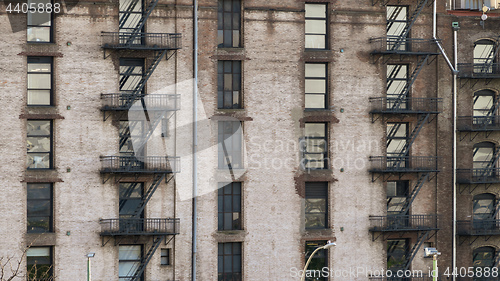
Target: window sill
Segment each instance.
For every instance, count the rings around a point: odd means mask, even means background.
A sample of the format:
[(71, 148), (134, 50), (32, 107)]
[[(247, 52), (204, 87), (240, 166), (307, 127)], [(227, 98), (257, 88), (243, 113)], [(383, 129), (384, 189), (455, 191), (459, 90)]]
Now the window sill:
[(245, 230), (223, 230), (221, 231), (217, 230), (213, 235), (213, 236), (218, 243), (235, 242), (242, 242), (245, 240), (246, 232)]
[(28, 245), (37, 246), (52, 246), (56, 245), (56, 233), (54, 232), (47, 232), (43, 233), (27, 233), (26, 236), (26, 241)]
[(335, 235), (334, 229), (330, 228), (325, 228), (323, 229), (305, 229), (304, 231), (303, 238), (307, 240), (307, 239), (316, 240), (320, 239), (327, 240), (335, 240)]

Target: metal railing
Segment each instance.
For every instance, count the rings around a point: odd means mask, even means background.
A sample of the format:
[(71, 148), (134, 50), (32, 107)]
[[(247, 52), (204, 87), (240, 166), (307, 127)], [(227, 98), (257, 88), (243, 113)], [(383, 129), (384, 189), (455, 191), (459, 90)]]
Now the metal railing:
[(370, 156), (371, 167), (370, 172), (419, 172), (423, 171), (432, 172), (437, 171), (437, 165), (438, 157), (434, 156)]
[(460, 235), (500, 235), (500, 220), (494, 219), (487, 219), (485, 220), (457, 220), (457, 233)]
[(457, 169), (457, 182), (460, 183), (472, 184), (479, 183), (500, 183), (500, 168), (477, 168), (473, 169)]
[(500, 78), (500, 63), (484, 63), (480, 64), (468, 63), (458, 63), (458, 72), (459, 70), (458, 77), (461, 78)]
[(181, 49), (181, 44), (182, 34), (178, 33), (142, 33), (120, 32), (101, 32), (102, 42), (102, 47), (109, 49), (125, 49), (129, 48), (136, 49), (150, 49), (163, 50), (167, 49), (174, 50)]
[(148, 219), (140, 218), (119, 218), (117, 219), (101, 219), (99, 222), (101, 226), (101, 235), (105, 236), (124, 235), (174, 235), (179, 233), (179, 224), (180, 222), (178, 218), (146, 218)]
[(371, 38), (369, 41), (373, 44), (375, 48), (372, 53), (403, 53), (433, 53), (437, 54), (438, 52), (436, 41), (440, 41), (441, 40), (414, 38), (405, 38), (401, 40), (396, 36), (390, 36), (386, 37)]
[(369, 112), (376, 113), (420, 113), (437, 113), (441, 112), (442, 98), (408, 98), (410, 97), (399, 99), (400, 98), (378, 97), (369, 98), (371, 105), (371, 111)]
[(438, 229), (438, 215), (388, 215), (386, 216), (370, 216), (370, 231), (408, 231), (429, 230)]
[(180, 172), (180, 157), (154, 156), (101, 156), (100, 158), (102, 166), (101, 173), (176, 173)]
[[(103, 101), (103, 105), (102, 110), (126, 110), (133, 109), (148, 110), (152, 110), (159, 111), (157, 110), (168, 111), (175, 111), (180, 109), (180, 94), (152, 94), (137, 96), (133, 94), (129, 93), (114, 93), (112, 94), (101, 94), (101, 98)], [(143, 108), (143, 102), (146, 107), (147, 108)]]
[(459, 131), (493, 131), (500, 130), (500, 116), (459, 116), (457, 122), (457, 127)]

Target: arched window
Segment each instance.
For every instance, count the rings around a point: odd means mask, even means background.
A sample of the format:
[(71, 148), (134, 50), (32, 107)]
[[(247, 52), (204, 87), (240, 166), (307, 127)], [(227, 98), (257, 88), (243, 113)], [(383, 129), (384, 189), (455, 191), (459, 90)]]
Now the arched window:
[(495, 169), (497, 165), (497, 150), (494, 143), (488, 142), (482, 142), (474, 145), (473, 150), (473, 176), (475, 179), (475, 181), (479, 181), (488, 180), (486, 179), (495, 175)]
[(496, 224), (495, 218), (496, 208), (496, 200), (495, 195), (487, 193), (482, 194), (474, 195), (473, 202), (473, 227), (476, 232), (481, 232), (483, 233), (494, 228)]
[(492, 64), (496, 62), (495, 53), (495, 42), (491, 40), (487, 39), (481, 39), (483, 40), (476, 41), (474, 47), (474, 54), (473, 52), (474, 60), (474, 73), (492, 73), (493, 69), (493, 65)]
[[(473, 263), (474, 267), (479, 268), (490, 268), (494, 266), (495, 252), (495, 248), (486, 246), (488, 247), (481, 247), (473, 250)], [(474, 278), (474, 280), (481, 280), (481, 278)]]
[(497, 105), (497, 99), (494, 91), (488, 90), (481, 90), (474, 93), (473, 104), (473, 126), (484, 126), (491, 125), (495, 123), (494, 117), (497, 113), (498, 110)]

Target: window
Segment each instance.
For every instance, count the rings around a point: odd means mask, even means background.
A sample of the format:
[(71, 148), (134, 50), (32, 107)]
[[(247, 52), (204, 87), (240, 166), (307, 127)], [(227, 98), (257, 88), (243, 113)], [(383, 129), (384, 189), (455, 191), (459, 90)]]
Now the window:
[(52, 232), (53, 230), (52, 226), (53, 206), (52, 184), (48, 183), (27, 183), (27, 230), (29, 233), (33, 233)]
[[(121, 156), (139, 156), (143, 155), (144, 148), (139, 149), (139, 142), (144, 136), (144, 127), (142, 121), (119, 121), (119, 135), (120, 139), (119, 146), (119, 151)], [(134, 140), (136, 145), (134, 148)]]
[[(132, 33), (138, 25), (143, 15), (143, 0), (119, 0), (119, 32)], [(138, 32), (143, 32), (145, 28), (141, 28), (143, 29)]]
[(169, 248), (165, 249), (161, 249), (161, 265), (171, 265), (171, 258), (170, 260), (171, 253), (171, 249)]
[(407, 50), (406, 45), (400, 43), (405, 41), (400, 40), (407, 40), (408, 34), (404, 36), (409, 24), (408, 19), (408, 6), (387, 6), (386, 11), (387, 20), (386, 24), (387, 38), (387, 46), (388, 50)]
[(497, 114), (498, 106), (498, 102), (496, 98), (495, 92), (488, 90), (481, 90), (474, 93), (473, 116), (473, 124), (479, 126), (483, 125), (485, 126), (494, 124), (495, 120), (495, 115)]
[[(142, 245), (119, 245), (119, 281), (128, 281), (132, 279), (132, 278), (137, 272), (142, 260), (142, 254), (143, 252)], [(142, 274), (139, 280), (144, 280), (144, 274)]]
[(408, 109), (407, 101), (409, 90), (407, 87), (409, 82), (408, 79), (408, 65), (402, 64), (388, 64), (387, 67), (387, 82), (386, 89), (387, 103), (387, 107), (391, 109)]
[(218, 48), (234, 48), (241, 47), (241, 41), (240, 37), (241, 31), (241, 5), (240, 0), (218, 0)]
[(218, 108), (223, 109), (235, 109), (242, 108), (241, 91), (241, 61), (218, 61)]
[(328, 218), (328, 182), (305, 182), (305, 228), (310, 229), (327, 228)]
[(305, 140), (302, 146), (303, 152), (303, 162), (302, 164), (305, 169), (328, 169), (327, 148), (327, 123), (305, 123)]
[(482, 142), (474, 145), (473, 148), (473, 167), (475, 176), (483, 175), (481, 174), (485, 173), (489, 174), (493, 173), (493, 170), (489, 170), (496, 167), (497, 161), (498, 156), (495, 156), (496, 153), (495, 144), (490, 142)]
[[(37, 12), (33, 13), (29, 12), (27, 14), (27, 41), (31, 43), (37, 42), (42, 43), (47, 43), (52, 42), (52, 13), (47, 13), (45, 12), (41, 13)], [(42, 4), (46, 7), (48, 3), (52, 3), (51, 0), (27, 0), (28, 8), (32, 4)]]
[(397, 215), (401, 214), (408, 200), (409, 192), (409, 181), (387, 181), (387, 215)]
[(327, 108), (327, 63), (305, 63), (305, 109), (323, 109)]
[(52, 120), (27, 120), (27, 165), (28, 169), (52, 169)]
[(29, 280), (52, 280), (53, 276), (53, 268), (52, 247), (31, 247), (26, 251), (27, 261), (27, 271)]
[[(27, 57), (28, 67), (28, 77), (27, 87), (28, 99), (27, 104), (30, 106), (45, 106), (52, 105), (52, 65), (53, 61), (52, 57)], [(29, 16), (32, 13), (28, 13)]]
[(496, 200), (495, 195), (488, 193), (484, 193), (482, 194), (478, 194), (473, 197), (473, 228), (476, 230), (483, 230), (494, 229), (496, 225), (495, 217), (496, 213)]
[(487, 39), (483, 39), (476, 42), (474, 46), (474, 50), (473, 54), (474, 58), (474, 73), (493, 73), (493, 66), (492, 64), (497, 62), (495, 55), (495, 42)]
[(140, 58), (120, 58), (120, 91), (129, 94), (144, 94), (144, 86), (141, 90), (141, 92), (138, 92), (140, 85), (140, 81), (142, 80), (144, 71), (144, 59)]
[[(119, 214), (121, 219), (128, 219), (136, 217), (136, 213), (141, 204), (143, 197), (143, 183), (134, 182), (130, 183), (123, 183), (123, 182), (119, 184)], [(144, 215), (144, 212), (143, 209), (138, 217), (143, 219)]]
[(391, 271), (395, 274), (399, 270), (404, 270), (407, 259), (409, 255), (409, 239), (387, 239), (387, 269)]
[(305, 4), (305, 49), (327, 49), (327, 4)]
[(406, 167), (407, 164), (408, 148), (406, 147), (408, 142), (408, 131), (409, 123), (397, 123), (387, 122), (387, 141), (386, 146), (387, 158), (387, 163), (388, 167)]
[(241, 220), (241, 182), (228, 183), (230, 184), (219, 183), (218, 194), (218, 230), (237, 230), (241, 229), (242, 225)]
[(241, 263), (242, 255), (242, 243), (218, 243), (218, 281), (242, 281), (242, 261)]
[[(308, 267), (308, 273), (306, 273), (306, 279), (304, 280), (311, 281), (320, 281), (318, 280), (325, 281), (329, 279), (320, 274), (323, 268), (328, 267), (328, 259), (327, 250), (323, 249), (317, 252), (313, 257)], [(314, 250), (321, 246), (325, 245), (328, 241), (307, 241), (305, 244), (305, 250), (306, 254), (305, 257), (305, 261), (307, 261)]]
[[(496, 253), (495, 248), (486, 246), (488, 247), (483, 247), (477, 248), (473, 250), (473, 260), (474, 272), (487, 272), (484, 268), (489, 268), (491, 269), (494, 265), (495, 267), (495, 259)], [(489, 278), (481, 277), (476, 277), (471, 280), (476, 281), (481, 281), (490, 280)]]
[(238, 121), (220, 121), (218, 124), (218, 167), (221, 169), (227, 168), (230, 169), (234, 169), (243, 168), (242, 143), (242, 123)]

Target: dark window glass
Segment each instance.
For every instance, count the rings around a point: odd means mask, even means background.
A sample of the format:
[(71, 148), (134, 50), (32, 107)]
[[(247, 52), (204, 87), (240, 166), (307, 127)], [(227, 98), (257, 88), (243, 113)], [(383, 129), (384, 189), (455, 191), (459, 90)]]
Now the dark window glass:
[(144, 216), (144, 211), (141, 212), (139, 216), (136, 216), (139, 207), (142, 201), (143, 197), (143, 183), (134, 182), (130, 183), (123, 183), (123, 182), (119, 184), (119, 210), (120, 218), (126, 219), (134, 217), (143, 218)]
[(218, 0), (218, 48), (233, 48), (241, 46), (241, 5), (240, 0)]
[(52, 57), (28, 57), (27, 61), (28, 63), (28, 68), (27, 77), (28, 81), (27, 86), (27, 95), (28, 93), (27, 105), (32, 106), (43, 106), (52, 105), (52, 65), (53, 61)]
[(30, 233), (53, 232), (52, 226), (53, 218), (52, 220), (53, 213), (52, 184), (48, 183), (27, 183), (27, 231)]
[(328, 182), (305, 182), (305, 225), (306, 229), (327, 228), (328, 218)]
[(327, 4), (305, 4), (305, 49), (327, 49)]
[(28, 280), (41, 281), (49, 280), (53, 280), (53, 268), (52, 247), (31, 247), (26, 251), (27, 261), (27, 270)]
[[(39, 14), (38, 9), (35, 13), (27, 12), (27, 41), (31, 43), (38, 42), (43, 43), (52, 42), (52, 13), (43, 12)], [(48, 4), (53, 2), (50, 0), (27, 0), (28, 8), (32, 2), (34, 4), (38, 7), (39, 3), (45, 6), (43, 7), (48, 7), (47, 3)]]
[[(387, 6), (386, 11), (387, 20), (386, 23), (386, 29), (388, 42), (387, 46), (389, 50), (395, 50), (396, 48), (395, 43), (401, 40), (406, 40), (407, 37), (409, 37), (407, 32), (406, 36), (403, 36), (409, 24), (408, 17), (408, 6)], [(402, 44), (398, 46), (397, 50), (407, 50), (406, 44)]]
[(391, 271), (395, 274), (399, 270), (404, 270), (409, 251), (409, 239), (388, 239), (387, 242), (387, 269)]
[[(494, 266), (495, 250), (493, 247), (479, 247), (481, 248), (474, 249), (473, 252), (473, 263), (474, 267), (489, 268), (490, 268)], [(480, 278), (476, 278), (478, 279), (473, 279), (476, 280), (483, 280)]]
[[(119, 245), (119, 281), (129, 281), (133, 279), (131, 277), (135, 275), (142, 261), (143, 256), (143, 252), (142, 245)], [(144, 280), (144, 272), (139, 279), (140, 280)]]
[(225, 109), (233, 109), (242, 108), (241, 93), (241, 61), (218, 61), (218, 108)]
[(28, 169), (48, 169), (52, 168), (52, 120), (27, 120), (27, 165)]
[[(305, 281), (326, 281), (329, 279), (321, 274), (322, 269), (328, 266), (328, 254), (327, 250), (323, 249), (317, 252), (313, 257), (308, 267), (308, 274), (305, 275), (310, 277), (306, 277)], [(305, 259), (307, 263), (307, 261), (314, 250), (321, 246), (324, 246), (328, 241), (307, 241), (305, 245), (305, 253), (306, 251)]]
[(218, 230), (237, 230), (241, 229), (241, 214), (242, 210), (241, 205), (241, 182), (235, 182), (233, 183), (219, 183), (218, 194)]
[(239, 243), (218, 243), (218, 281), (242, 281), (242, 265), (241, 261), (242, 253), (242, 244), (238, 242)]
[(171, 249), (169, 248), (165, 249), (161, 249), (161, 265), (169, 265), (171, 264), (170, 259), (171, 253)]
[(141, 90), (141, 92), (137, 92), (140, 86), (140, 81), (142, 80), (144, 73), (144, 59), (140, 58), (120, 58), (120, 91), (124, 93), (133, 94), (131, 93), (138, 94), (144, 94), (144, 86)]
[(301, 147), (303, 154), (302, 164), (305, 169), (328, 169), (328, 163), (327, 154), (328, 150), (327, 131), (327, 123), (305, 123), (305, 138), (302, 143)]
[(305, 63), (305, 109), (322, 109), (327, 108), (327, 63)]
[(243, 168), (242, 143), (242, 139), (243, 135), (242, 130), (242, 123), (238, 121), (220, 121), (218, 124), (218, 167), (221, 169), (229, 168), (227, 169), (234, 169)]
[(387, 215), (398, 215), (402, 212), (404, 207), (408, 200), (409, 192), (409, 181), (387, 181)]

